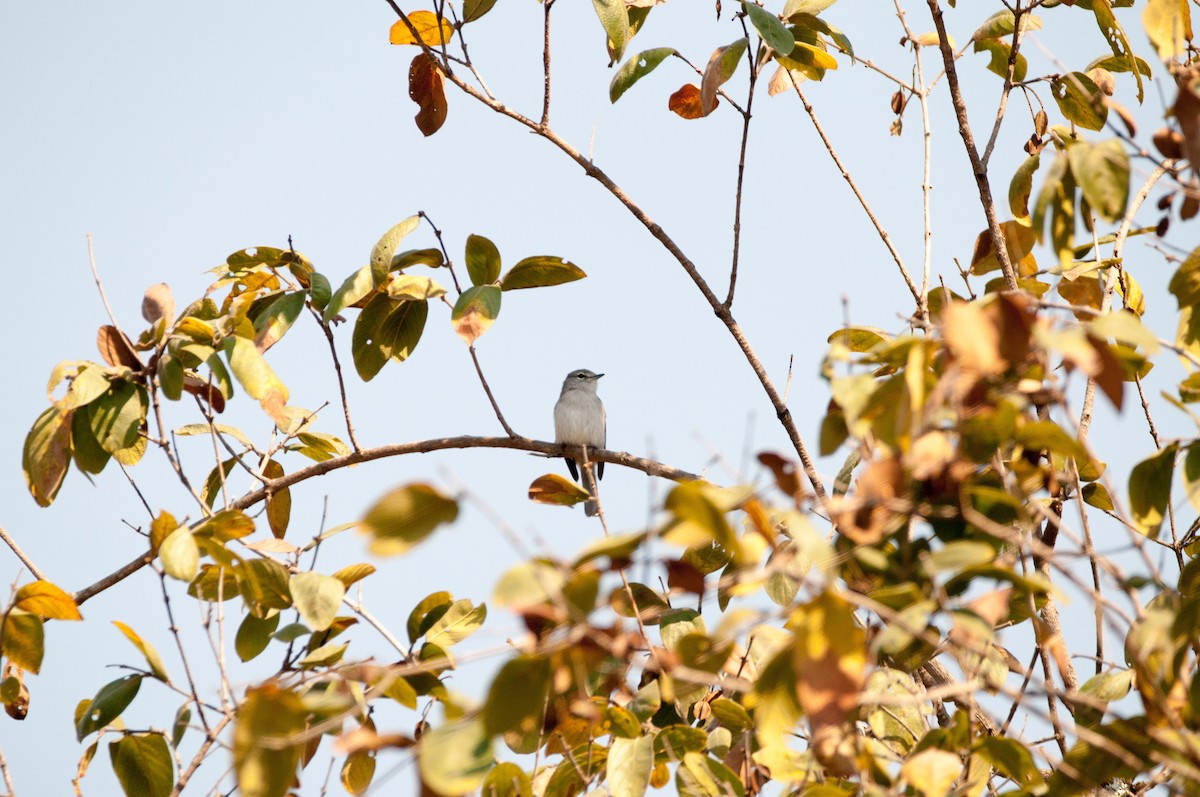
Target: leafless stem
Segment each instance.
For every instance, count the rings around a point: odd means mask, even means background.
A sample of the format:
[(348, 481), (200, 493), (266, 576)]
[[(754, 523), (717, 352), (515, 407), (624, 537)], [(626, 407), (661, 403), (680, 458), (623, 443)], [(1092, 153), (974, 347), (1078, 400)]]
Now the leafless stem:
[[(931, 142), (932, 131), (929, 114), (929, 89), (925, 86), (920, 46), (913, 44), (917, 91), (912, 92), (918, 98), (922, 115), (923, 141), (922, 195), (923, 203), (923, 275), (920, 296), (918, 300), (918, 313), (928, 329), (929, 317), (927, 296), (930, 284), (932, 255), (931, 186), (930, 178), (932, 157)], [(894, 0), (896, 11), (906, 36), (910, 41), (914, 38), (899, 0)]]
[(7, 533), (3, 527), (0, 527), (0, 538), (14, 553), (22, 563), (33, 575), (36, 579), (45, 581), (48, 580), (43, 573), (22, 550), (11, 536)]
[(314, 308), (309, 308), (326, 338), (334, 365), (348, 435), (352, 448), (356, 451), (360, 450), (351, 416), (343, 375), (332, 331)]
[(169, 593), (166, 583), (166, 575), (162, 572), (158, 573), (164, 606), (169, 620), (169, 630), (173, 637), (180, 655), (192, 700), (196, 708), (198, 717), (206, 733), (211, 733), (204, 711), (204, 705), (199, 696), (191, 670), (187, 655), (174, 617)]
[[(758, 66), (756, 62), (756, 47), (746, 47), (746, 55), (749, 65), (749, 76), (746, 105), (742, 115), (743, 121), (737, 172), (733, 229), (733, 244), (729, 288), (723, 306), (728, 310), (732, 305), (736, 285), (740, 252), (741, 230), (741, 216), (745, 170), (745, 164), (752, 113), (752, 108), (758, 75)], [(741, 22), (745, 30), (745, 18)]]
[(11, 778), (7, 763), (2, 750), (0, 750), (0, 775), (2, 775), (7, 793), (1, 797), (16, 797), (16, 793)]
[(972, 167), (995, 253), (1001, 266), (1008, 289), (1015, 290), (1018, 286), (1016, 274), (1007, 249), (1006, 240), (997, 217), (986, 166), (980, 158), (971, 130), (956, 70), (955, 55), (950, 45), (938, 0), (927, 0), (939, 38), (939, 48), (942, 54), (945, 71), (959, 130)]
[(89, 233), (86, 237), (88, 249), (89, 263), (92, 274), (103, 304), (110, 321), (114, 327), (123, 335), (114, 313), (108, 300), (99, 275), (94, 254), (94, 247), (93, 236)]
[(551, 53), (550, 49), (551, 29), (551, 11), (554, 0), (545, 0), (543, 5), (544, 13), (543, 46), (543, 103), (540, 124), (546, 127), (549, 123), (549, 119), (551, 95)]
[(489, 401), (490, 402), (498, 420), (505, 431), (511, 437), (518, 437), (506, 421), (496, 401), (488, 383), (482, 371), (473, 343), (468, 349), (481, 383)]
[[(790, 410), (783, 402), (777, 390), (729, 309), (724, 306), (693, 263), (670, 236), (603, 171), (549, 127), (534, 121), (499, 101), (489, 97), (451, 71), (446, 73), (446, 78), (470, 96), (492, 110), (513, 120), (548, 141), (583, 169), (586, 175), (596, 180), (625, 207), (672, 256), (679, 263), (734, 339), (760, 382), (791, 442), (819, 501), (824, 502), (826, 494), (820, 476), (791, 416)], [(407, 16), (393, 0), (385, 0), (397, 15), (415, 32)]]
[(793, 87), (820, 138), (838, 170), (849, 186), (896, 264), (905, 283), (918, 306), (922, 306), (922, 293), (912, 279), (899, 252), (893, 243), (890, 236), (876, 216), (853, 178), (849, 173), (826, 133), (800, 86), (793, 81)]
[(219, 735), (232, 720), (232, 715), (224, 715), (207, 734), (205, 739), (187, 767), (181, 774), (171, 793), (172, 797), (176, 797), (181, 794), (183, 790), (204, 760), (212, 747), (218, 740)]
[(985, 168), (989, 163), (1006, 113), (1007, 103), (1013, 84), (1023, 29), (1023, 18), (1029, 9), (1021, 7), (1020, 0), (1017, 0), (1013, 9), (1014, 19), (1014, 29), (1009, 57), (1000, 100), (998, 104), (996, 115), (988, 142), (981, 160)]

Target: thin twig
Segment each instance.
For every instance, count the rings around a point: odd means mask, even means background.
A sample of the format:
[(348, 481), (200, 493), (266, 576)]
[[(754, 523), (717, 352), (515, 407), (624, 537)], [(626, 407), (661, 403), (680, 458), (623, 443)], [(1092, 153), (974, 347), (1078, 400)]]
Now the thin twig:
[(352, 448), (356, 451), (360, 450), (351, 416), (343, 375), (333, 335), (330, 327), (316, 310), (310, 306), (310, 310), (317, 321), (327, 340), (334, 366), (340, 394), (347, 431)]
[(939, 48), (942, 54), (945, 71), (960, 134), (972, 167), (995, 253), (1002, 270), (1007, 288), (1015, 291), (1018, 287), (1017, 276), (1009, 255), (1005, 237), (999, 223), (987, 173), (986, 165), (981, 161), (970, 126), (956, 70), (955, 55), (950, 45), (938, 0), (927, 0), (939, 38)]
[(2, 775), (7, 794), (2, 797), (16, 797), (16, 792), (10, 774), (7, 763), (2, 750), (0, 750), (0, 775)]
[(0, 538), (14, 553), (22, 563), (33, 575), (37, 580), (48, 581), (43, 573), (22, 550), (11, 536), (7, 533), (3, 527), (0, 527)]
[[(729, 287), (723, 306), (728, 310), (732, 305), (737, 279), (740, 252), (741, 232), (741, 217), (744, 183), (746, 154), (752, 115), (751, 111), (759, 72), (756, 57), (757, 48), (746, 47), (746, 55), (749, 65), (749, 75), (746, 105), (742, 115), (743, 121), (737, 172), (733, 229), (733, 243)], [(749, 36), (743, 15), (740, 19), (744, 32)]]
[[(773, 383), (731, 312), (714, 293), (693, 262), (670, 236), (603, 171), (549, 127), (540, 124), (479, 91), (449, 69), (444, 76), (467, 94), (495, 112), (502, 114), (547, 140), (583, 169), (586, 175), (596, 180), (619, 201), (676, 260), (696, 286), (734, 339), (763, 388), (789, 438), (819, 501), (824, 504), (826, 493), (814, 462), (797, 429), (789, 408), (782, 401)], [(419, 37), (409, 18), (394, 0), (385, 0), (418, 41)], [(422, 45), (426, 52), (436, 54), (428, 46)]]
[(511, 437), (518, 437), (511, 427), (510, 427), (496, 401), (488, 383), (483, 373), (473, 343), (468, 348), (468, 349), (483, 388), (498, 420), (506, 433)]
[(180, 656), (189, 688), (191, 698), (197, 710), (198, 717), (206, 733), (211, 733), (204, 711), (204, 705), (199, 696), (191, 670), (187, 655), (174, 617), (169, 594), (166, 583), (166, 574), (160, 570), (158, 573), (164, 605), (169, 623), (169, 631), (174, 639)]
[(921, 307), (922, 297), (921, 291), (913, 281), (899, 252), (891, 240), (890, 236), (881, 224), (837, 153), (819, 121), (812, 106), (798, 84), (792, 79), (793, 87), (820, 138), (838, 170), (849, 186), (896, 264), (906, 285), (918, 306)]

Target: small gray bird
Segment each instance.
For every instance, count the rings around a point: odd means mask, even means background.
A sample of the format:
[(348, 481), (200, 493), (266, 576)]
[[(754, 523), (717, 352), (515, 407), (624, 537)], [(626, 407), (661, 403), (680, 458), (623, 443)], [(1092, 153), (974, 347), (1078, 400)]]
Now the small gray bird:
[[(560, 395), (554, 409), (555, 439), (556, 443), (602, 448), (606, 447), (606, 414), (603, 404), (597, 395), (597, 380), (603, 376), (585, 369), (578, 369), (569, 373), (564, 381)], [(578, 482), (579, 475), (576, 463), (572, 457), (565, 457), (571, 476)], [(598, 509), (594, 500), (585, 502), (585, 514), (592, 516), (597, 515)], [(585, 469), (584, 485), (594, 496), (596, 491)], [(596, 477), (602, 479), (605, 463), (600, 462), (596, 464)]]

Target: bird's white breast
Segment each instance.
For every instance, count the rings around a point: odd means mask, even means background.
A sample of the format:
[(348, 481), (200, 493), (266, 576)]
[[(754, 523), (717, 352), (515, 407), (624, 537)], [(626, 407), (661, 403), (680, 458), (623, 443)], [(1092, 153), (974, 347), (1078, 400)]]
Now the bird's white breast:
[(568, 391), (560, 399), (554, 411), (556, 443), (605, 447), (605, 415), (602, 403), (596, 395), (581, 391)]

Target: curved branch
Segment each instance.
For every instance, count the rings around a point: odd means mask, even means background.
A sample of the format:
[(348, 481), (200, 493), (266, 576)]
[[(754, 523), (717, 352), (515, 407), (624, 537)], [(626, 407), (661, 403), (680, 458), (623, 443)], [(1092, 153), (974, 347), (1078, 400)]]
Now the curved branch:
[[(623, 205), (672, 256), (688, 275), (732, 336), (759, 380), (790, 440), (820, 504), (824, 505), (826, 493), (814, 463), (793, 421), (790, 411), (728, 308), (715, 294), (696, 266), (671, 237), (602, 170), (548, 126), (537, 122), (484, 93), (461, 78), (443, 60), (442, 65), (445, 78), (474, 99), (494, 111), (513, 120), (554, 145), (583, 169), (584, 173), (598, 182)], [(384, 0), (413, 33), (415, 40), (421, 41), (408, 17), (393, 0)], [(435, 58), (439, 52), (423, 44), (422, 49)]]
[(948, 39), (942, 12), (937, 0), (927, 0), (939, 38), (939, 46), (943, 59), (948, 85), (960, 135), (964, 143), (976, 182), (996, 256), (1001, 266), (1007, 288), (1012, 291), (1018, 288), (1016, 273), (1008, 252), (1006, 241), (998, 220), (985, 164), (981, 159), (972, 134), (955, 66), (955, 56)]
[[(520, 450), (552, 457), (561, 457), (570, 449), (579, 448), (521, 437), (488, 437), (466, 435), (455, 437), (434, 439), (366, 448), (310, 465), (273, 480), (264, 480), (265, 486), (230, 502), (229, 509), (244, 510), (265, 500), (269, 495), (303, 481), (356, 464), (403, 455), (455, 449), (488, 448)], [(592, 460), (620, 465), (642, 471), (648, 475), (678, 481), (698, 480), (701, 476), (649, 459), (641, 458), (625, 452), (588, 448), (587, 455)], [(89, 586), (74, 593), (75, 603), (80, 604), (120, 582), (153, 561), (155, 556), (148, 551)]]

